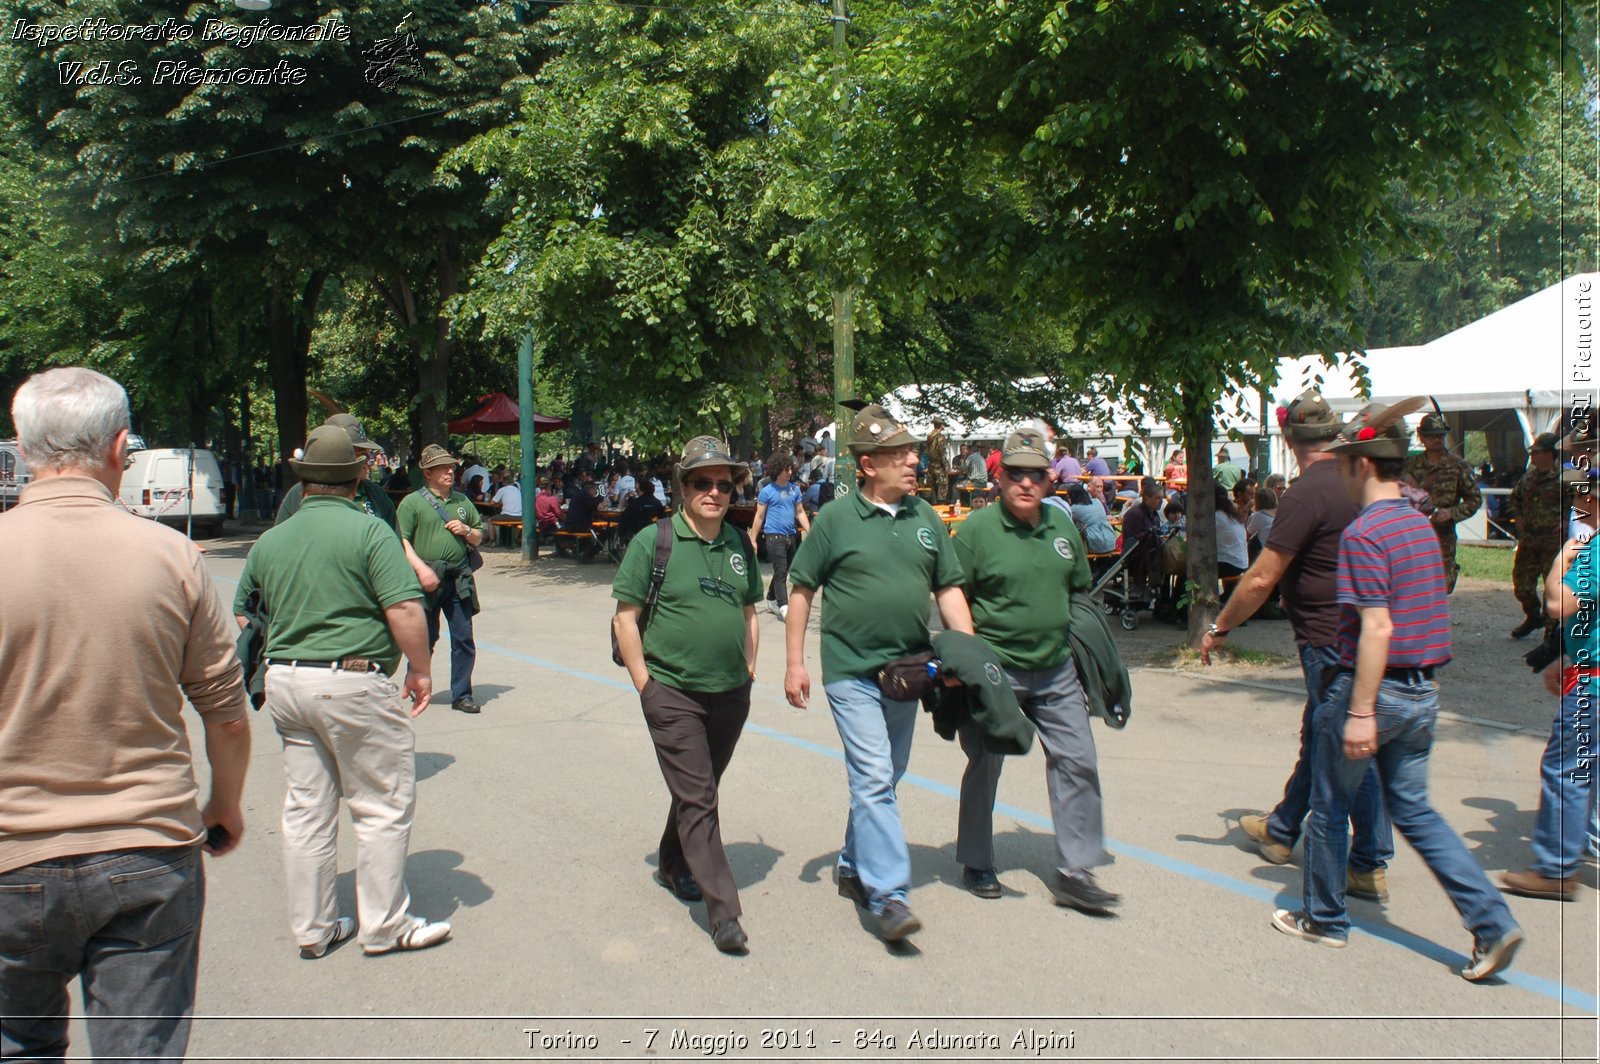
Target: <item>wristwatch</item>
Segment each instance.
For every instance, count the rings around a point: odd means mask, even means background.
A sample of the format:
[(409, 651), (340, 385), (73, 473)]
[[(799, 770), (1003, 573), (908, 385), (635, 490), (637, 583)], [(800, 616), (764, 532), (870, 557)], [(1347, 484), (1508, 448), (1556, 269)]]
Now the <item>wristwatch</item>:
[(1216, 623), (1214, 622), (1208, 626), (1207, 633), (1214, 638), (1225, 638), (1228, 634), (1228, 630), (1219, 629)]

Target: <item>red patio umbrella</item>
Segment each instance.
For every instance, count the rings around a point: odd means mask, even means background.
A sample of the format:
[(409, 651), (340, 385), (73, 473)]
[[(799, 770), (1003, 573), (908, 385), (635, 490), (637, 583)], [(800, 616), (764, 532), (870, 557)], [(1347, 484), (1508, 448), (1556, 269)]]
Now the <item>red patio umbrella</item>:
[[(494, 392), (481, 397), (479, 410), (447, 423), (448, 432), (460, 435), (491, 434), (496, 435), (519, 435), (521, 430), (519, 405), (502, 392)], [(539, 433), (554, 431), (568, 428), (570, 423), (568, 418), (545, 415), (534, 413), (535, 431)]]

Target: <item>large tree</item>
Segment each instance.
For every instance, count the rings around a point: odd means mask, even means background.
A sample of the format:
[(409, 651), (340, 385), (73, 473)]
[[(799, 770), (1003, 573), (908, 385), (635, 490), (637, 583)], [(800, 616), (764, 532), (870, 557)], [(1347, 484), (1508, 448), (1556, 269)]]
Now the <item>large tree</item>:
[(767, 82), (777, 68), (827, 39), (815, 7), (777, 0), (758, 14), (706, 2), (665, 8), (600, 5), (564, 7), (541, 26), (551, 56), (522, 100), (518, 120), (475, 140), (456, 156), (456, 165), (493, 181), (496, 204), (508, 205), (512, 218), (477, 271), (469, 304), (496, 334), (535, 328), (544, 356), (583, 406), (603, 406), (613, 427), (646, 445), (679, 441), (683, 432), (711, 429), (730, 435), (770, 399), (783, 380), (805, 372), (819, 336), (826, 290), (772, 255), (773, 247), (793, 222), (762, 199), (774, 165)]
[[(983, 291), (1075, 321), (1075, 362), (1180, 427), (1190, 445), (1190, 576), (1198, 590), (1189, 633), (1195, 640), (1214, 611), (1216, 582), (1209, 452), (1218, 401), (1232, 388), (1268, 380), (1282, 354), (1349, 349), (1364, 267), (1371, 252), (1392, 244), (1405, 225), (1397, 190), (1444, 197), (1497, 178), (1508, 166), (1561, 43), (1559, 0), (1326, 3), (1298, 0), (1272, 6), (1229, 0), (938, 0), (884, 30), (858, 52), (851, 76), (859, 99), (833, 158), (833, 228), (843, 227), (867, 249), (858, 259), (864, 284), (927, 273), (934, 293)], [(838, 107), (815, 78), (790, 85), (797, 114), (831, 115)]]
[[(70, 165), (66, 180), (80, 207), (107, 220), (124, 261), (146, 268), (205, 267), (242, 279), (254, 288), (281, 446), (286, 452), (304, 438), (308, 354), (322, 294), (335, 273), (380, 278), (404, 327), (430, 432), (442, 429), (450, 342), (445, 310), (483, 232), (482, 191), (435, 172), (442, 151), (501, 119), (517, 80), (537, 61), (513, 6), (491, 3), (308, 0), (267, 19), (209, 5), (125, 0), (19, 0), (15, 14), (25, 26), (67, 26), (103, 16), (109, 26), (183, 27), (131, 39), (37, 39), (8, 44), (0, 81), (36, 150)], [(241, 37), (266, 23), (282, 27), (329, 26), (319, 40)], [(237, 80), (241, 68), (258, 72), (250, 84)]]

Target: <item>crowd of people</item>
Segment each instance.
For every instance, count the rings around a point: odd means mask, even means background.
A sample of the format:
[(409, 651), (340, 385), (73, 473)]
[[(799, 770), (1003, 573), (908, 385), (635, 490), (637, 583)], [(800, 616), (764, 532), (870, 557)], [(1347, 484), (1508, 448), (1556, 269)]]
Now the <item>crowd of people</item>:
[[(67, 981), (92, 982), (90, 1044), (96, 1056), (182, 1056), (194, 1001), (206, 853), (221, 858), (240, 843), (251, 702), (265, 708), (281, 741), (286, 784), (281, 829), (289, 927), (301, 956), (315, 961), (350, 939), (368, 954), (408, 952), (445, 942), (451, 925), (412, 914), (404, 869), (416, 803), (413, 719), (433, 703), (432, 649), (449, 627), (452, 708), (471, 715), (482, 516), (457, 477), (499, 494), (516, 481), (429, 444), (397, 505), (370, 484), (376, 448), (357, 419), (340, 414), (315, 429), (289, 463), (300, 484), (248, 554), (228, 620), (200, 555), (185, 537), (119, 510), (112, 501), (128, 454), (128, 399), (117, 382), (85, 369), (53, 369), (25, 381), (11, 406), (22, 449), (37, 476), (0, 524), (0, 544), (19, 584), (0, 600), (0, 676), (0, 692), (0, 984), (0, 1056), (61, 1056), (67, 1048)], [(1112, 516), (1091, 485), (1114, 475), (1099, 455), (1053, 452), (1043, 426), (1012, 431), (992, 453), (947, 468), (887, 409), (865, 404), (845, 429), (858, 484), (812, 510), (794, 480), (803, 459), (813, 485), (832, 475), (831, 444), (751, 463), (712, 436), (691, 439), (668, 468), (602, 468), (590, 451), (574, 460), (572, 500), (649, 498), (673, 513), (630, 541), (614, 578), (613, 657), (632, 679), (670, 798), (654, 878), (681, 900), (705, 903), (714, 948), (740, 954), (751, 945), (720, 832), (719, 791), (749, 714), (765, 598), (784, 625), (784, 696), (798, 708), (813, 698), (807, 626), (823, 590), (820, 681), (843, 747), (849, 799), (833, 880), (886, 942), (916, 935), (909, 851), (896, 791), (909, 766), (919, 701), (966, 756), (955, 835), (961, 882), (978, 899), (1002, 898), (992, 819), (1003, 759), (1041, 744), (1055, 838), (1054, 901), (1093, 914), (1122, 904), (1095, 873), (1106, 861), (1100, 775), (1090, 718), (1126, 725), (1132, 683), (1089, 585)], [(1403, 422), (1421, 399), (1340, 419), (1313, 390), (1283, 411), (1300, 474), (1291, 484), (1253, 484), (1241, 467), (1215, 490), (1237, 586), (1203, 640), (1207, 659), (1277, 591), (1296, 637), (1306, 684), (1299, 756), (1276, 808), (1240, 819), (1242, 833), (1274, 864), (1303, 845), (1303, 908), (1270, 914), (1278, 932), (1329, 948), (1348, 944), (1348, 898), (1383, 901), (1396, 828), (1434, 872), (1473, 937), (1463, 978), (1479, 982), (1508, 967), (1524, 937), (1502, 896), (1426, 796), (1441, 671), (1449, 662), (1454, 526), (1474, 504), (1425, 417), (1416, 458)], [(1545, 751), (1530, 867), (1501, 876), (1502, 890), (1535, 898), (1572, 899), (1595, 797), (1588, 750), (1600, 680), (1600, 539), (1587, 539), (1600, 515), (1588, 420), (1564, 439), (1536, 441), (1538, 481), (1521, 502), (1531, 566), (1544, 556), (1543, 512), (1564, 536), (1547, 566), (1537, 620), (1558, 643), (1544, 679), (1560, 701)], [(1119, 514), (1124, 542), (1164, 534), (1181, 487), (1145, 477)], [(337, 910), (336, 835), (340, 800), (349, 802), (357, 839), (355, 915)], [(918, 494), (925, 469), (935, 485), (987, 500), (948, 533), (941, 512)], [(186, 700), (202, 717), (211, 788), (202, 804), (180, 713)], [(727, 520), (736, 498), (755, 504), (752, 531), (775, 564), (765, 587), (753, 538)], [(540, 501), (567, 484), (564, 460), (545, 469)], [(1580, 460), (1550, 477), (1561, 451)]]

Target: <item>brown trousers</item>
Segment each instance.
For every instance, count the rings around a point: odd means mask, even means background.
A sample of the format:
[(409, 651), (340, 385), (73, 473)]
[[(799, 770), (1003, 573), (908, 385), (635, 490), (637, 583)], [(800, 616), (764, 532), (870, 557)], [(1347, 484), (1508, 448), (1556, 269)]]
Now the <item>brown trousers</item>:
[(681, 691), (652, 679), (641, 693), (641, 702), (663, 777), (673, 798), (659, 848), (659, 867), (665, 875), (692, 874), (706, 900), (708, 920), (713, 924), (742, 915), (736, 885), (723, 847), (718, 810), (718, 783), (728, 764), (749, 713), (751, 684), (721, 693)]

